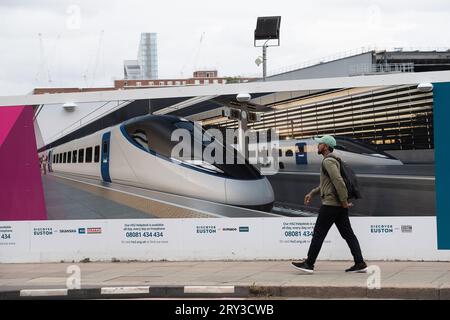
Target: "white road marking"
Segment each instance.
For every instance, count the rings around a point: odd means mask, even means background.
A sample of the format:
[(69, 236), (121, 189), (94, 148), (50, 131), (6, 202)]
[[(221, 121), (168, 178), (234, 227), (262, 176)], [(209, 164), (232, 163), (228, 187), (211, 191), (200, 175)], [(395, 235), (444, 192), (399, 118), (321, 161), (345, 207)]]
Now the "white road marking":
[(49, 296), (67, 296), (68, 292), (68, 289), (23, 289), (25, 290), (20, 290), (20, 296), (23, 297), (30, 297)]
[(234, 293), (235, 291), (235, 287), (233, 286), (185, 286), (184, 289), (184, 293)]
[(108, 294), (112, 295), (117, 294), (149, 294), (149, 289), (150, 289), (149, 285), (144, 287), (107, 287), (101, 288), (101, 294)]

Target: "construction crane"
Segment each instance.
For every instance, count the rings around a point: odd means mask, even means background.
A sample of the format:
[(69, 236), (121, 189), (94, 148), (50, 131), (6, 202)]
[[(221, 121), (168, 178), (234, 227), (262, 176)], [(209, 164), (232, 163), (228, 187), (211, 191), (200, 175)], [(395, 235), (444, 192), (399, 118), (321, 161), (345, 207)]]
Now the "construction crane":
[(100, 55), (102, 51), (102, 47), (104, 34), (104, 30), (102, 30), (100, 34), (99, 39), (96, 56), (94, 64), (94, 68), (92, 82), (92, 86), (94, 82), (95, 82), (97, 74), (98, 66), (100, 59)]
[(100, 58), (102, 50), (103, 39), (104, 35), (104, 31), (103, 29), (100, 33), (98, 42), (97, 46), (97, 50), (95, 56), (92, 67), (93, 69), (92, 76), (89, 83), (88, 79), (91, 67), (91, 64), (92, 60), (89, 60), (86, 70), (83, 75), (83, 78), (85, 82), (86, 87), (92, 87), (94, 84), (97, 76), (98, 66), (100, 62)]
[(200, 41), (197, 52), (196, 53), (194, 60), (194, 68), (197, 68), (197, 63), (198, 59), (201, 49), (203, 41), (205, 37), (205, 32), (203, 32), (201, 36)]
[(50, 77), (50, 73), (46, 65), (46, 59), (45, 55), (43, 42), (42, 35), (41, 33), (38, 33), (39, 45), (39, 50), (40, 54), (39, 59), (39, 65), (38, 70), (35, 76), (35, 82), (39, 85), (40, 85), (45, 81), (42, 81), (41, 77), (45, 77), (45, 74), (47, 74), (47, 81), (44, 82), (49, 82)]
[[(194, 70), (197, 66), (197, 62), (198, 58), (202, 45), (206, 33), (204, 31), (201, 35), (197, 49), (197, 50), (192, 60), (193, 62)], [(189, 63), (187, 61), (183, 66), (180, 73), (182, 78), (184, 77), (184, 74), (183, 74), (187, 64)]]
[[(51, 84), (53, 81), (52, 76), (50, 70), (50, 64), (48, 61), (44, 47), (43, 37), (41, 33), (38, 33), (39, 43), (39, 48), (40, 54), (38, 71), (35, 77), (35, 82), (39, 85), (46, 83)], [(56, 52), (60, 38), (59, 34), (56, 39), (53, 47), (50, 53), (54, 58), (54, 53)]]

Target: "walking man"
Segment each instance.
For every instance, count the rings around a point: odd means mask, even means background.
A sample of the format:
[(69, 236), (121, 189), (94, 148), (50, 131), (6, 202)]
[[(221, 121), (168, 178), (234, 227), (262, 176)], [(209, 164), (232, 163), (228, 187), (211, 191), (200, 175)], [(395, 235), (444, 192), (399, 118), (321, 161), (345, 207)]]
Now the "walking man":
[(350, 249), (354, 259), (355, 264), (350, 268), (344, 271), (349, 272), (365, 272), (367, 267), (362, 255), (359, 243), (352, 229), (349, 218), (348, 210), (353, 204), (348, 202), (348, 191), (340, 172), (340, 163), (333, 154), (333, 149), (336, 145), (336, 141), (332, 136), (326, 135), (320, 138), (314, 138), (318, 143), (318, 154), (323, 155), (320, 177), (320, 185), (305, 196), (304, 201), (305, 205), (309, 205), (313, 197), (320, 194), (322, 203), (314, 229), (312, 239), (306, 260), (301, 262), (292, 262), (293, 267), (307, 273), (313, 273), (314, 267), (316, 260), (326, 236), (331, 226), (335, 223), (340, 234), (346, 241)]

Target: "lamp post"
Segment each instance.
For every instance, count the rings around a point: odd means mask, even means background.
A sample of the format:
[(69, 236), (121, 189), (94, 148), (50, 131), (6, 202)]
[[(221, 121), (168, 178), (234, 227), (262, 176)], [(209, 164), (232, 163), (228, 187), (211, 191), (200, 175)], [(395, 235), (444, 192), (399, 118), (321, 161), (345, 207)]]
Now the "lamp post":
[(267, 42), (270, 40), (267, 40), (264, 44), (262, 48), (263, 52), (263, 81), (267, 80), (266, 79), (267, 71)]
[[(280, 46), (280, 28), (281, 16), (272, 16), (268, 17), (257, 17), (257, 25), (254, 34), (254, 47), (262, 47), (263, 55), (262, 54), (263, 74), (263, 81), (267, 80), (266, 79), (267, 73), (267, 47), (272, 46)], [(260, 40), (265, 40), (264, 45), (257, 45), (257, 41), (262, 41)], [(276, 44), (269, 44), (269, 40), (276, 40)], [(255, 62), (259, 67), (260, 62), (259, 58)]]

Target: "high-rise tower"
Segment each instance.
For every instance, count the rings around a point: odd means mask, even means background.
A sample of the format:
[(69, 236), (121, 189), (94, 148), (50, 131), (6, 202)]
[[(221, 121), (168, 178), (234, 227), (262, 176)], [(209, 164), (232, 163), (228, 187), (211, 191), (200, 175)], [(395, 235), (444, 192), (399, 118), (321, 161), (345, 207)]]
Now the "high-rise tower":
[(157, 33), (142, 33), (138, 49), (138, 60), (124, 60), (124, 79), (133, 80), (152, 80), (158, 78), (158, 69), (157, 46)]
[(157, 33), (142, 33), (141, 36), (138, 52), (138, 62), (141, 68), (142, 74), (143, 79), (158, 79), (158, 69), (157, 46)]

